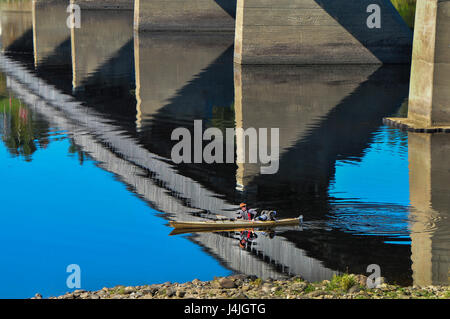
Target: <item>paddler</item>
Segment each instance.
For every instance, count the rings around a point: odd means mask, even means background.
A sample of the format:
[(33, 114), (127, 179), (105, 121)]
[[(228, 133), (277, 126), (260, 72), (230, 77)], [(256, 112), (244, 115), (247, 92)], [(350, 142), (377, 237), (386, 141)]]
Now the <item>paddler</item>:
[(240, 209), (237, 211), (237, 215), (236, 219), (249, 220), (253, 220), (256, 215), (256, 210), (252, 209), (248, 209), (246, 204), (245, 203), (241, 203), (240, 205)]

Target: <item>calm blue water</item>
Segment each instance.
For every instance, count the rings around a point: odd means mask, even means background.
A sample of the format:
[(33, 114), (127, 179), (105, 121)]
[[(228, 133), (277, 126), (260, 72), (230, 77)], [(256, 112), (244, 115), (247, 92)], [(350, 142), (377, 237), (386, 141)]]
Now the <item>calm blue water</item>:
[(112, 174), (98, 167), (97, 163), (86, 157), (81, 165), (77, 155), (71, 155), (68, 151), (71, 145), (66, 132), (59, 132), (51, 127), (52, 133), (48, 147), (40, 148), (33, 154), (31, 162), (25, 161), (23, 156), (12, 156), (0, 142), (0, 179), (1, 183), (0, 240), (2, 247), (0, 270), (0, 298), (29, 298), (38, 292), (46, 297), (62, 294), (70, 290), (66, 285), (66, 266), (77, 263), (81, 269), (82, 289), (91, 290), (118, 285), (138, 285), (147, 283), (184, 282), (197, 278), (210, 281), (214, 276), (224, 276), (230, 274), (229, 270), (220, 265), (218, 261), (203, 251), (201, 247), (180, 236), (168, 236), (171, 230), (167, 225), (167, 221), (159, 216), (157, 212), (136, 196)]
[(329, 223), (333, 228), (337, 228), (347, 232), (364, 235), (381, 235), (395, 238), (395, 241), (385, 241), (391, 244), (410, 244), (409, 237), (410, 200), (409, 185), (408, 150), (408, 134), (382, 125), (373, 135), (373, 142), (364, 152), (362, 158), (336, 161), (336, 173), (329, 190), (333, 205), (333, 214)]

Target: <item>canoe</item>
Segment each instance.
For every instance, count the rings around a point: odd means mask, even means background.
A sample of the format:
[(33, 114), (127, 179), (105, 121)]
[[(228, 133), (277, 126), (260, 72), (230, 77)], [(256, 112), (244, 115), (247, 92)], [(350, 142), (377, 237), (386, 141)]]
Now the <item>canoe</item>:
[(249, 228), (268, 228), (280, 226), (300, 225), (303, 216), (296, 218), (281, 219), (274, 221), (258, 221), (254, 220), (250, 221), (243, 220), (233, 221), (228, 220), (208, 221), (191, 222), (175, 221), (170, 221), (170, 225), (176, 229), (193, 229), (197, 230), (212, 229), (231, 229), (229, 230), (240, 228), (246, 229)]
[[(264, 227), (252, 228), (246, 227), (248, 228), (235, 228), (227, 229), (229, 228), (210, 229), (204, 228), (206, 229), (186, 228), (187, 229), (174, 228), (169, 235), (170, 236), (185, 234), (190, 233), (213, 233), (228, 232), (232, 232), (251, 231), (257, 233), (269, 230), (273, 228), (274, 227)], [(293, 227), (298, 226), (296, 223), (295, 225), (291, 225), (285, 226), (283, 227)]]

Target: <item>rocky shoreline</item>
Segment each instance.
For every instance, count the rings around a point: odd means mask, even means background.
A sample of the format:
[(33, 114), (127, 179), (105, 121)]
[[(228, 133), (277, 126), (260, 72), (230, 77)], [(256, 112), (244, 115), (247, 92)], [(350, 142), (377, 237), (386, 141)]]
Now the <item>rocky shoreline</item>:
[[(298, 277), (293, 277), (286, 280), (262, 280), (254, 277), (242, 275), (235, 275), (227, 277), (216, 278), (210, 281), (201, 281), (196, 279), (190, 282), (182, 283), (166, 283), (131, 287), (119, 286), (111, 288), (104, 288), (98, 291), (77, 290), (58, 297), (52, 297), (48, 299), (217, 299), (344, 299), (450, 299), (450, 286), (404, 287), (382, 283), (376, 288), (371, 289), (366, 286), (367, 278), (362, 275), (346, 275), (336, 276), (331, 280), (314, 283), (308, 282)], [(43, 297), (37, 294), (31, 299), (39, 299)]]

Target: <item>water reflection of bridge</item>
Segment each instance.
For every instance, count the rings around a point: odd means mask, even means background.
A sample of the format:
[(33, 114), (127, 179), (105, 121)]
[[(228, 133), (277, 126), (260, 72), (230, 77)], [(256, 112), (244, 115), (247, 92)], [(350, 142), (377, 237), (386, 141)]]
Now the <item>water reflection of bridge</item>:
[[(152, 206), (161, 211), (166, 212), (169, 219), (198, 219), (189, 213), (200, 211), (223, 211), (229, 208), (228, 204), (193, 181), (178, 174), (159, 157), (134, 144), (133, 139), (120, 136), (122, 132), (112, 125), (108, 125), (101, 116), (93, 114), (86, 115), (84, 107), (66, 95), (56, 91), (53, 87), (42, 82), (21, 66), (3, 57), (1, 63), (3, 69), (9, 76), (7, 81), (8, 87), (20, 98), (40, 113), (46, 116), (50, 123), (70, 132), (74, 142), (99, 163), (99, 166), (115, 174), (123, 182), (132, 187), (133, 191), (149, 202)], [(229, 267), (237, 271), (258, 276), (275, 278), (284, 277), (286, 273), (303, 274), (306, 278), (317, 279), (329, 277), (333, 272), (323, 267), (320, 262), (306, 256), (306, 253), (296, 248), (290, 243), (280, 237), (267, 242), (261, 241), (259, 246), (251, 252), (241, 250), (233, 238), (216, 234), (200, 234), (191, 238), (221, 260)], [(273, 264), (260, 260), (258, 254), (267, 257)], [(191, 205), (185, 204), (188, 199)], [(98, 137), (92, 137), (94, 132)], [(283, 270), (278, 272), (277, 267)]]
[[(75, 141), (105, 169), (112, 172), (154, 207), (167, 213), (168, 218), (196, 219), (192, 212), (205, 211), (223, 214), (233, 208), (235, 201), (242, 198), (234, 189), (237, 184), (245, 190), (244, 196), (262, 207), (275, 207), (285, 214), (297, 215), (299, 210), (315, 208), (310, 218), (322, 218), (329, 210), (327, 195), (329, 183), (334, 175), (334, 164), (337, 159), (361, 157), (383, 117), (396, 111), (407, 94), (407, 73), (401, 68), (368, 66), (358, 67), (254, 67), (236, 66), (233, 74), (232, 59), (233, 39), (211, 35), (175, 35), (141, 34), (133, 38), (129, 13), (94, 12), (82, 29), (70, 32), (65, 23), (64, 7), (52, 6), (50, 11), (43, 5), (33, 11), (33, 23), (28, 24), (27, 12), (22, 13), (25, 20), (17, 19), (18, 25), (25, 24), (14, 40), (9, 39), (4, 48), (14, 51), (19, 47), (24, 52), (32, 50), (36, 77), (27, 69), (4, 59), (10, 75), (9, 84), (11, 89), (55, 123), (72, 133)], [(322, 233), (285, 232), (271, 240), (262, 237), (252, 252), (240, 250), (233, 238), (214, 234), (200, 234), (191, 238), (234, 270), (263, 277), (279, 277), (289, 273), (299, 274), (309, 279), (329, 278), (334, 269), (364, 272), (366, 266), (375, 260), (381, 264), (386, 276), (398, 277), (390, 259), (393, 254), (399, 257), (395, 262), (407, 268), (410, 262), (408, 248), (382, 245), (383, 238), (375, 238), (355, 255), (348, 247), (358, 246), (358, 238), (338, 232), (331, 234), (332, 240), (317, 241)], [(237, 127), (280, 127), (281, 156), (280, 171), (272, 176), (259, 176), (259, 164), (207, 166), (189, 164), (175, 167), (167, 163), (172, 145), (169, 141), (172, 129), (181, 125), (191, 129), (193, 119), (203, 119), (205, 123), (223, 123), (230, 119), (213, 115), (226, 113), (232, 104)], [(111, 27), (121, 31), (97, 37), (100, 19)], [(129, 84), (135, 73), (137, 106), (132, 93), (134, 86)], [(72, 78), (61, 78), (60, 69), (71, 70)], [(120, 124), (110, 124), (113, 118), (121, 118)], [(52, 12), (52, 19), (46, 19), (46, 12)], [(53, 30), (54, 36), (49, 36), (48, 30)]]

